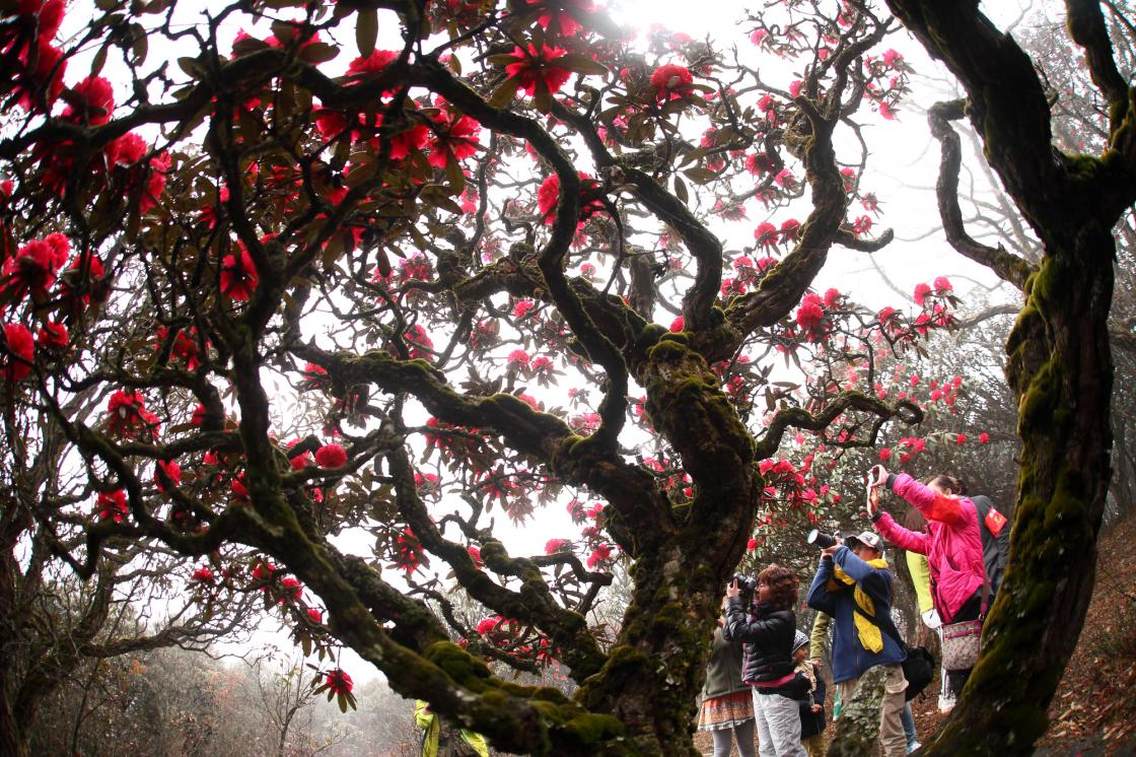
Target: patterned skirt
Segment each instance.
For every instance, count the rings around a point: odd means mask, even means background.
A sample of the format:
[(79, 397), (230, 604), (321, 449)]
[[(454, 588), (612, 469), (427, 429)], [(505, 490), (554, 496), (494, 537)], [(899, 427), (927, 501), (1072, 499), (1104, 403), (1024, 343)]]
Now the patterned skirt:
[(698, 730), (703, 731), (726, 730), (754, 719), (752, 693), (750, 689), (705, 699), (700, 709), (697, 726)]

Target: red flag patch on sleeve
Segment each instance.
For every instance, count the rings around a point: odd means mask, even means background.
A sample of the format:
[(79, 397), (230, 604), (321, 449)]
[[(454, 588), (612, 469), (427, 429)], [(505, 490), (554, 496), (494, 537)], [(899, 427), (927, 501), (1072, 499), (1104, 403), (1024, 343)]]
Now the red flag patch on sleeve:
[(992, 506), (986, 514), (984, 520), (986, 526), (990, 533), (996, 537), (999, 536), (1002, 529), (1007, 522), (1007, 518), (994, 508)]

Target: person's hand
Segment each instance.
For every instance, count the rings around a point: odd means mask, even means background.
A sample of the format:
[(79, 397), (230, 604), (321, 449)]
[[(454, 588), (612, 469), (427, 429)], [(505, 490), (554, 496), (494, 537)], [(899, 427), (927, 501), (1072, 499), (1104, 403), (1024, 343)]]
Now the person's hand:
[(887, 481), (888, 475), (888, 471), (883, 465), (877, 464), (870, 469), (868, 475), (868, 487), (874, 489), (880, 487)]
[(878, 487), (873, 487), (868, 490), (867, 500), (865, 508), (869, 518), (873, 518), (879, 509), (880, 491)]
[(823, 709), (821, 705), (814, 703), (811, 707), (811, 711), (815, 714), (820, 713)]
[(842, 540), (838, 539), (837, 538), (837, 542), (832, 546), (821, 550), (822, 555), (831, 557), (840, 546), (842, 546)]
[(736, 579), (728, 584), (725, 595), (728, 600), (740, 596), (741, 592)]

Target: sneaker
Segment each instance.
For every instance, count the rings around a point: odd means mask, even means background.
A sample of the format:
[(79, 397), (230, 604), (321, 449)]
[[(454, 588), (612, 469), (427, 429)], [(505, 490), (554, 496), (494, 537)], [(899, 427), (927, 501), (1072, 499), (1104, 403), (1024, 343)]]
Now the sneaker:
[(956, 703), (956, 699), (954, 696), (946, 695), (940, 695), (938, 705), (939, 713), (950, 713)]
[(905, 751), (909, 754), (921, 748), (921, 743), (917, 740), (908, 744)]

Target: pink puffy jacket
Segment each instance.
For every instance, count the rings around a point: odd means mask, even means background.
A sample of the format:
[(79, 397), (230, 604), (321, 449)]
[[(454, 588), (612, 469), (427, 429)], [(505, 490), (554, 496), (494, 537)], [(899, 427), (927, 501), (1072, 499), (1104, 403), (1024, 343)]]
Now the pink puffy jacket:
[(971, 499), (939, 494), (906, 474), (898, 474), (890, 483), (893, 491), (919, 510), (928, 521), (928, 533), (915, 532), (898, 525), (888, 513), (881, 511), (873, 526), (887, 541), (903, 549), (926, 555), (928, 559), (934, 605), (944, 623), (950, 623), (962, 605), (983, 587), (985, 580), (983, 550), (976, 509)]

